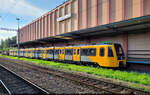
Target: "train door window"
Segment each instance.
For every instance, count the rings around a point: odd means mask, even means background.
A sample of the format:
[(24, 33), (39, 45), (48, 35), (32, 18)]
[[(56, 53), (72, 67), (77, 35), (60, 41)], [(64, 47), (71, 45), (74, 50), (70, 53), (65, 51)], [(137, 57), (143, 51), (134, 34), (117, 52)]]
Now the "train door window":
[(76, 55), (76, 49), (74, 49), (74, 55)]
[(63, 48), (61, 51), (61, 54), (63, 54)]
[(61, 55), (62, 51), (62, 50), (59, 50)]
[(114, 57), (113, 54), (113, 52), (112, 47), (108, 47), (108, 57)]
[(79, 48), (77, 51), (77, 55), (79, 55), (79, 50), (80, 52)]
[(96, 48), (91, 48), (89, 49), (88, 50), (88, 56), (96, 56)]
[(100, 56), (103, 57), (104, 57), (105, 49), (104, 48), (100, 48)]

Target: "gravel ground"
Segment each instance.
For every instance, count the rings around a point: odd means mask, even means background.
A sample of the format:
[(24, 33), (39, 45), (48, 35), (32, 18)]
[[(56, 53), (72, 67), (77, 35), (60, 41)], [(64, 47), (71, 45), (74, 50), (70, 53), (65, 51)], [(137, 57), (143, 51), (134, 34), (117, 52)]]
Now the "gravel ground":
[(0, 59), (0, 65), (1, 63), (4, 67), (5, 66), (11, 70), (15, 72), (25, 78), (36, 84), (42, 88), (43, 88), (50, 92), (50, 93), (63, 94), (75, 94), (73, 93), (78, 94), (94, 94), (97, 92), (93, 90), (84, 86), (67, 80), (59, 77), (54, 76), (49, 74), (44, 74), (46, 73), (39, 72), (35, 70), (30, 69), (26, 67), (20, 66), (22, 65), (18, 65), (15, 63), (10, 63), (5, 60)]

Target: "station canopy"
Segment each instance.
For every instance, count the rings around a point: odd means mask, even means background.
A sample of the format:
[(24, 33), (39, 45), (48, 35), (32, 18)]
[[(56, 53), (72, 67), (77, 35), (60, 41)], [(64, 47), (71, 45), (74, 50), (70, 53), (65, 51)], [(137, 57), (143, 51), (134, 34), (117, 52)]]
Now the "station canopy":
[[(36, 40), (23, 43), (19, 44), (22, 46), (20, 47), (29, 46), (35, 46), (39, 44), (44, 44), (42, 45), (46, 44), (60, 42), (69, 41), (79, 39), (86, 39), (90, 37), (98, 37), (102, 36), (102, 37), (106, 36), (110, 36), (120, 34), (133, 34), (143, 32), (149, 31), (150, 29), (150, 15), (145, 16), (136, 18), (133, 18), (131, 19), (118, 22), (116, 22), (108, 24), (98, 26), (90, 28), (83, 29), (71, 32), (66, 33), (59, 35), (49, 37), (41, 39)], [(16, 44), (15, 46), (17, 46)]]

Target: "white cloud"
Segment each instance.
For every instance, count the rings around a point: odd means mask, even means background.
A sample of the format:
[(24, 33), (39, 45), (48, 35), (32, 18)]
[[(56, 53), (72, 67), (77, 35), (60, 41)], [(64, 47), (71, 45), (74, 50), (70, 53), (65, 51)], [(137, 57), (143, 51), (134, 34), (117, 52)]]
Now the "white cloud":
[(3, 39), (4, 40), (8, 38), (10, 38), (17, 35), (17, 33), (12, 31), (6, 31), (0, 30), (0, 40)]
[(11, 13), (16, 15), (27, 16), (34, 17), (38, 17), (45, 13), (45, 11), (33, 5), (25, 0), (0, 0), (0, 10), (2, 11)]

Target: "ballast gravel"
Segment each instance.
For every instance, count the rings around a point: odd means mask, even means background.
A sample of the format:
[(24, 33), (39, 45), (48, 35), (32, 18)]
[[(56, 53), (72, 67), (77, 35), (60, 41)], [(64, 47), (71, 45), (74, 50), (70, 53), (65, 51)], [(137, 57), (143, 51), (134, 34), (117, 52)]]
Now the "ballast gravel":
[(78, 84), (68, 80), (58, 77), (45, 73), (44, 73), (34, 70), (31, 69), (20, 65), (21, 64), (17, 65), (19, 64), (9, 62), (5, 59), (0, 58), (0, 64), (1, 64), (7, 68), (13, 71), (24, 78), (32, 82), (37, 85), (46, 90), (50, 93), (59, 94), (96, 94), (96, 90), (95, 92), (94, 90), (87, 87), (83, 85)]

